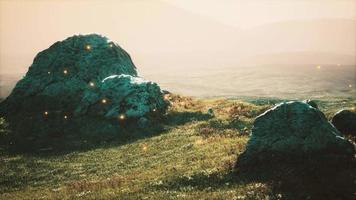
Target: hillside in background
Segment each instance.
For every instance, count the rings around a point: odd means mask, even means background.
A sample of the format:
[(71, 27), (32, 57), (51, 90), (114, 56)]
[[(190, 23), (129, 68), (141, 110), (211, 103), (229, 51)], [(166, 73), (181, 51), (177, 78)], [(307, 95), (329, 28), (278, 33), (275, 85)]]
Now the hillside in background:
[[(58, 13), (53, 17), (59, 23), (48, 23), (47, 32), (41, 31), (42, 24), (36, 23), (30, 28), (27, 23), (22, 26), (16, 23), (7, 24), (7, 20), (0, 25), (17, 32), (26, 31), (27, 35), (18, 35), (16, 42), (12, 39), (13, 35), (6, 31), (1, 33), (2, 38), (1, 43), (7, 49), (0, 49), (0, 96), (4, 97), (8, 95), (16, 83), (26, 73), (36, 54), (56, 41), (73, 34), (71, 28), (91, 32), (96, 30), (100, 34), (107, 36), (124, 48), (131, 56), (140, 74), (161, 84), (165, 89), (186, 95), (199, 96), (276, 96), (283, 97), (290, 96), (295, 97), (304, 96), (319, 97), (324, 95), (349, 96), (354, 95), (356, 58), (356, 20), (339, 18), (299, 20), (290, 20), (250, 27), (245, 29), (227, 25), (211, 18), (192, 12), (162, 1), (148, 2), (142, 2), (133, 3), (124, 2), (117, 8), (111, 8), (99, 18), (88, 18), (87, 13), (93, 13), (103, 10), (105, 6), (92, 7), (88, 4), (82, 4), (85, 13), (77, 13), (76, 8), (64, 3), (57, 7)], [(39, 21), (46, 17), (49, 11), (40, 6), (35, 8), (38, 14), (34, 15), (23, 7), (19, 7), (17, 12), (24, 12), (22, 18), (16, 19), (22, 22), (31, 19)], [(74, 12), (76, 19), (69, 19), (74, 24), (67, 24), (68, 16)], [(31, 45), (24, 45), (30, 41), (36, 41)], [(318, 65), (322, 66), (321, 70), (315, 70)], [(14, 13), (4, 13), (9, 17)], [(107, 22), (102, 24), (101, 17)], [(130, 11), (135, 10), (139, 15)], [(110, 11), (115, 10), (115, 15)], [(119, 27), (114, 29), (110, 26)]]
[[(225, 96), (234, 97), (244, 96), (292, 98), (307, 98), (338, 97), (355, 97), (356, 93), (356, 66), (352, 65), (337, 64), (329, 65), (315, 63), (307, 64), (283, 65), (285, 60), (280, 59), (282, 65), (246, 65), (231, 67), (225, 67), (221, 66), (214, 68), (162, 68), (154, 70), (150, 70), (140, 69), (140, 75), (158, 83), (164, 89), (175, 93), (179, 93), (185, 95), (200, 97)], [(0, 91), (1, 97), (6, 97), (23, 74), (8, 74), (0, 76)], [(296, 64), (298, 62), (298, 53), (295, 57)], [(313, 53), (312, 57), (316, 56)]]
[(282, 52), (284, 53), (265, 54), (255, 55), (241, 60), (241, 63), (248, 65), (261, 65), (259, 66), (283, 65), (287, 66), (302, 65), (306, 66), (307, 64), (314, 65), (332, 65), (336, 66), (341, 65), (353, 65), (350, 63), (356, 63), (356, 56), (352, 55), (321, 52)]
[[(291, 60), (285, 64), (296, 64), (294, 59), (289, 59), (289, 54), (297, 52), (318, 54), (314, 61), (309, 56), (303, 57), (298, 57), (298, 63), (306, 64), (324, 62), (321, 64), (335, 64), (345, 62), (341, 64), (355, 65), (355, 59), (343, 57), (354, 57), (356, 53), (356, 20), (352, 19), (332, 18), (309, 19), (303, 20), (288, 20), (250, 27), (245, 29), (227, 25), (211, 18), (189, 11), (161, 1), (149, 2), (142, 2), (133, 3), (124, 2), (117, 7), (105, 11), (105, 6), (90, 7), (90, 3), (81, 5), (86, 12), (78, 13), (76, 8), (65, 3), (56, 7), (57, 13), (53, 17), (58, 23), (46, 23), (47, 32), (43, 32), (41, 23), (35, 23), (31, 26), (27, 23), (21, 24), (31, 19), (39, 22), (52, 13), (40, 6), (36, 7), (36, 15), (20, 6), (17, 11), (23, 13), (22, 18), (18, 18), (19, 23), (9, 23), (5, 20), (1, 25), (6, 31), (1, 33), (1, 43), (5, 48), (0, 50), (0, 74), (15, 73), (25, 73), (37, 53), (47, 47), (55, 41), (62, 40), (66, 37), (75, 34), (73, 30), (79, 30), (83, 33), (90, 33), (95, 32), (106, 36), (119, 44), (129, 52), (135, 63), (140, 69), (153, 72), (158, 69), (163, 68), (175, 69), (182, 68), (189, 70), (193, 68), (210, 67), (218, 68), (239, 66), (243, 64), (256, 64), (254, 59), (256, 56), (282, 54), (284, 58), (276, 57), (269, 57), (266, 63), (258, 60), (258, 64), (280, 64), (280, 59)], [(26, 31), (26, 35), (17, 35), (15, 43), (11, 31), (18, 32)], [(102, 14), (99, 18), (88, 16), (88, 13), (95, 13), (103, 10)], [(70, 15), (75, 13), (76, 17), (68, 19)], [(5, 13), (9, 18), (14, 14)], [(30, 41), (35, 41), (30, 45), (25, 45)]]

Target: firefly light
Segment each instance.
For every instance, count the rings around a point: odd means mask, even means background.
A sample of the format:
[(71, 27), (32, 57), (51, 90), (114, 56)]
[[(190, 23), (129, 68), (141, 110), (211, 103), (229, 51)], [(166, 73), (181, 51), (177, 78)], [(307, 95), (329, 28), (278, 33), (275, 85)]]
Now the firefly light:
[(143, 144), (142, 147), (142, 151), (144, 151), (144, 152), (148, 150), (148, 146), (145, 144)]
[(52, 72), (48, 71), (48, 75), (49, 74)]
[(164, 100), (169, 100), (169, 94), (165, 94), (167, 95), (164, 95)]
[(45, 115), (47, 116), (49, 114), (48, 111), (45, 111), (44, 114)]
[(202, 139), (198, 139), (194, 142), (196, 145), (200, 145), (204, 144), (204, 141)]
[(68, 116), (66, 115), (64, 115), (64, 119), (68, 119)]
[(64, 74), (68, 74), (68, 70), (65, 69), (63, 72)]
[(85, 46), (86, 50), (89, 50), (87, 51), (91, 50), (92, 46), (91, 48), (91, 45), (87, 45)]
[(90, 82), (89, 84), (92, 88), (93, 87), (95, 86), (94, 82)]
[(125, 116), (126, 115), (123, 114), (119, 115), (119, 119), (122, 120), (126, 119), (125, 118)]
[(101, 101), (104, 105), (105, 103), (106, 105), (107, 101), (106, 99), (102, 99)]
[(153, 112), (156, 112), (156, 108), (155, 109), (154, 107)]
[(109, 47), (112, 48), (113, 46), (112, 42), (110, 45), (109, 43)]

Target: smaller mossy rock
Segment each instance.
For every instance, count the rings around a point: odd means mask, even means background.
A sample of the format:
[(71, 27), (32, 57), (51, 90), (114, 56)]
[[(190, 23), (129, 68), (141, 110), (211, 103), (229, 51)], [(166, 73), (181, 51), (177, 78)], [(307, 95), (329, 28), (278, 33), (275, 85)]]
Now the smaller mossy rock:
[(246, 150), (239, 156), (236, 167), (242, 170), (247, 170), (259, 166), (269, 166), (278, 165), (278, 163), (293, 163), (292, 168), (297, 162), (302, 163), (307, 160), (323, 160), (329, 162), (340, 160), (348, 160), (353, 158), (354, 152), (354, 146), (340, 135), (339, 131), (334, 128), (328, 121), (323, 113), (317, 109), (304, 102), (293, 101), (279, 104), (257, 117), (254, 123), (251, 136), (247, 144)]
[(150, 114), (161, 113), (165, 112), (169, 103), (164, 100), (163, 93), (158, 85), (150, 81), (147, 81), (141, 78), (123, 74), (121, 75), (113, 75), (106, 78), (96, 87), (89, 88), (85, 91), (82, 99), (75, 111), (75, 116), (102, 116), (108, 119), (119, 119), (134, 118), (138, 119)]
[(207, 113), (212, 116), (214, 116), (214, 112), (213, 108), (209, 107)]
[(349, 110), (340, 110), (333, 116), (331, 121), (334, 126), (343, 134), (345, 135), (349, 135), (356, 136), (356, 113)]

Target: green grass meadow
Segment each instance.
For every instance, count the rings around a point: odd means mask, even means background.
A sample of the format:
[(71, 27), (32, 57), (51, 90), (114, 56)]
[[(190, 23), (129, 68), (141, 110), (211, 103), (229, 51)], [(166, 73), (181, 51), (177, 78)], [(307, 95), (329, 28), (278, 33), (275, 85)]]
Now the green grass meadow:
[[(54, 148), (44, 148), (29, 152), (14, 151), (7, 144), (0, 147), (0, 199), (14, 200), (19, 199), (187, 199), (289, 199), (301, 197), (308, 197), (309, 194), (300, 194), (289, 188), (278, 187), (272, 181), (260, 181), (238, 174), (232, 169), (239, 154), (243, 152), (255, 118), (260, 114), (282, 100), (274, 99), (240, 98), (241, 99), (209, 98), (202, 99), (173, 95), (171, 99), (172, 103), (166, 115), (164, 120), (155, 122), (161, 126), (148, 134), (141, 130), (134, 135), (145, 135), (140, 137), (111, 138), (104, 140), (81, 138), (75, 138), (71, 141), (70, 148), (65, 148), (67, 144), (60, 144)], [(352, 108), (356, 106), (356, 100), (344, 98), (320, 99), (316, 101), (320, 108), (329, 119), (338, 110), (342, 108)], [(210, 107), (214, 110), (214, 115), (206, 113)]]

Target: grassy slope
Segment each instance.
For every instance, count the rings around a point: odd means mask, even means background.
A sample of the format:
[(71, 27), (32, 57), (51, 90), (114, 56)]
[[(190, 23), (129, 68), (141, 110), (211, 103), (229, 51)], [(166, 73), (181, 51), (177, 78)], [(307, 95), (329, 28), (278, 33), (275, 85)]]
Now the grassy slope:
[[(1, 149), (0, 154), (0, 199), (74, 199), (78, 198), (95, 199), (144, 199), (148, 197), (155, 199), (215, 199), (277, 199), (285, 197), (283, 192), (273, 189), (269, 184), (241, 179), (231, 174), (233, 164), (237, 157), (244, 149), (253, 121), (255, 117), (278, 101), (257, 101), (247, 98), (243, 100), (211, 99), (194, 99), (175, 96), (168, 115), (168, 121), (164, 124), (165, 130), (156, 135), (126, 142), (115, 141), (95, 144), (89, 148), (78, 149), (75, 151), (64, 153), (53, 152), (25, 154), (13, 154)], [(318, 100), (322, 111), (329, 117), (338, 109), (356, 106), (356, 101), (347, 99)], [(214, 108), (215, 117), (210, 118), (205, 114), (209, 107)]]

